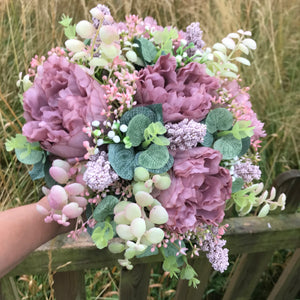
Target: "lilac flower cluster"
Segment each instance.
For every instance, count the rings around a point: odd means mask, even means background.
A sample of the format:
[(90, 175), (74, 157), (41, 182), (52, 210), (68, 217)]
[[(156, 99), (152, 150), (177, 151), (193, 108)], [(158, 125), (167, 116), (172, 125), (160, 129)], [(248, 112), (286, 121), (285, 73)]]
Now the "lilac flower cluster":
[[(111, 16), (111, 13), (108, 7), (104, 5), (99, 4), (93, 9), (97, 9), (103, 16)], [(100, 22), (98, 18), (94, 17), (92, 19), (94, 27), (97, 29), (99, 28)], [(105, 19), (103, 21), (103, 25), (110, 25), (112, 22), (109, 21), (111, 20)]]
[(102, 151), (100, 154), (93, 156), (87, 164), (87, 169), (83, 175), (83, 179), (86, 183), (92, 190), (100, 192), (105, 190), (108, 187), (114, 182), (119, 179), (118, 175), (114, 172), (108, 160), (108, 156), (106, 152)]
[(165, 126), (167, 130), (167, 136), (170, 142), (170, 149), (174, 151), (178, 149), (183, 151), (197, 146), (197, 144), (203, 142), (204, 138), (206, 134), (206, 125), (198, 123), (193, 120), (184, 119), (180, 122), (176, 124), (168, 123)]
[(234, 171), (237, 176), (242, 178), (245, 181), (243, 182), (249, 183), (253, 181), (254, 180), (259, 180), (261, 176), (261, 172), (259, 168), (259, 166), (253, 165), (250, 160), (248, 160), (244, 163), (238, 163), (234, 165)]
[(202, 49), (205, 45), (205, 43), (202, 39), (203, 32), (200, 28), (200, 26), (199, 22), (192, 22), (186, 29), (186, 36), (187, 44), (192, 43), (195, 45), (193, 48), (188, 49), (188, 54), (189, 56), (193, 56), (197, 50), (203, 51), (202, 50)]
[[(206, 240), (204, 240), (202, 245), (201, 248), (202, 251), (207, 252), (206, 255), (212, 265), (212, 266), (215, 270), (220, 272), (222, 273), (226, 270), (229, 265), (228, 258), (228, 249), (223, 247), (226, 243), (226, 241), (215, 237), (215, 235), (209, 232), (206, 236)], [(218, 227), (214, 227), (217, 229), (218, 231)]]

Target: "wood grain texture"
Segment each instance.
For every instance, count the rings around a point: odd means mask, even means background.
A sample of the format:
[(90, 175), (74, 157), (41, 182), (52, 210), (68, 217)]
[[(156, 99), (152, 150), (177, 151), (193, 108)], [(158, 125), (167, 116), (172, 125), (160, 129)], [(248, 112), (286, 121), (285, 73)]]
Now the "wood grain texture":
[(134, 266), (133, 270), (130, 271), (124, 268), (123, 268), (121, 272), (120, 293), (120, 300), (147, 300), (148, 291), (149, 283), (151, 268), (151, 264), (138, 264)]
[(198, 279), (200, 280), (200, 284), (196, 288), (190, 287), (188, 285), (188, 281), (186, 280), (179, 280), (176, 291), (176, 295), (174, 300), (191, 300), (202, 299), (202, 297), (205, 291), (209, 281), (210, 276), (213, 270), (211, 265), (207, 258), (205, 257), (201, 257), (190, 261), (190, 263), (197, 273), (198, 275)]
[(66, 272), (57, 272), (54, 276), (54, 286), (55, 296), (56, 300), (84, 300), (86, 299), (85, 282), (84, 271), (70, 271)]
[(268, 252), (256, 253), (243, 254), (235, 264), (233, 274), (230, 278), (224, 295), (223, 300), (233, 300), (231, 299), (240, 300), (246, 300), (251, 299), (251, 295), (256, 287), (262, 273), (266, 268), (268, 264), (271, 260), (273, 255), (273, 250)]
[[(229, 228), (224, 237), (227, 241), (226, 247), (230, 250), (230, 254), (249, 253), (268, 251), (285, 248), (300, 248), (300, 239), (295, 239), (295, 236), (300, 236), (300, 212), (295, 214), (268, 216), (264, 218), (250, 217), (230, 218), (223, 222), (229, 224)], [(22, 274), (33, 274), (47, 272), (48, 268), (48, 251), (52, 250), (52, 266), (53, 270), (60, 266), (70, 262), (60, 271), (71, 271), (96, 268), (108, 267), (118, 265), (117, 260), (123, 257), (122, 254), (118, 255), (112, 254), (106, 249), (98, 250), (88, 234), (83, 234), (76, 242), (65, 235), (61, 235), (55, 239), (54, 243), (49, 242), (42, 246), (32, 253), (19, 265), (9, 273), (10, 276)], [(158, 262), (163, 260), (161, 254), (140, 259), (136, 259), (132, 260), (133, 264)]]
[(268, 298), (268, 300), (294, 300), (297, 294), (300, 290), (300, 249), (297, 249), (294, 253), (292, 257), (284, 269), (283, 272), (275, 285)]

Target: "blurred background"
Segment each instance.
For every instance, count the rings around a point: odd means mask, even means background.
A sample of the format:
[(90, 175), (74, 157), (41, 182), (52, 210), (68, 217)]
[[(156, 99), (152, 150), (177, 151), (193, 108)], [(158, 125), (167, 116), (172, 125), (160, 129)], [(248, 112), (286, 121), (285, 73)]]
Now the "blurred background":
[[(268, 135), (262, 144), (261, 153), (261, 167), (267, 187), (277, 175), (289, 169), (299, 169), (300, 161), (300, 33), (300, 2), (296, 0), (285, 1), (281, 0), (145, 0), (101, 1), (109, 7), (115, 20), (122, 21), (127, 14), (137, 14), (141, 17), (153, 16), (160, 25), (173, 25), (183, 30), (192, 22), (198, 21), (203, 32), (203, 39), (208, 47), (219, 41), (229, 33), (242, 29), (251, 31), (258, 47), (251, 59), (251, 67), (241, 67), (242, 86), (249, 86), (253, 106), (261, 121), (265, 122), (265, 129)], [(98, 1), (78, 0), (0, 0), (0, 158), (1, 163), (0, 174), (0, 210), (36, 201), (39, 199), (42, 182), (32, 182), (25, 166), (18, 163), (14, 154), (5, 152), (4, 142), (7, 138), (21, 132), (22, 120), (22, 108), (16, 84), (20, 72), (26, 73), (33, 55), (45, 55), (52, 47), (64, 45), (65, 39), (62, 28), (58, 23), (63, 13), (72, 17), (74, 24), (83, 19), (90, 19), (89, 10), (98, 4)], [(117, 294), (118, 269), (91, 271), (87, 274), (87, 292), (91, 299), (108, 299)], [(48, 299), (50, 294), (48, 275), (40, 276), (25, 275), (17, 279), (20, 296), (24, 299)], [(151, 278), (152, 290), (148, 299), (173, 299), (175, 283), (165, 273), (155, 269)], [(289, 255), (289, 251), (283, 251), (274, 257), (272, 264), (262, 279), (262, 292), (254, 299), (264, 299), (263, 291), (269, 289), (281, 270), (280, 266)], [(226, 285), (226, 276), (214, 275), (206, 299), (218, 299)]]

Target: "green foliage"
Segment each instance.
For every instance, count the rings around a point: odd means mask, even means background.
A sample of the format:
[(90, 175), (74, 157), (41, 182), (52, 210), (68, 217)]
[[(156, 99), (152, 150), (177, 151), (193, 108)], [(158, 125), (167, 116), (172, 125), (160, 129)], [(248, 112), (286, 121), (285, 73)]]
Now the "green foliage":
[(239, 177), (235, 179), (236, 180), (232, 182), (232, 193), (239, 192), (237, 191), (241, 190), (244, 184), (244, 182), (242, 178)]
[(216, 141), (215, 142), (213, 146), (214, 149), (220, 151), (222, 155), (223, 159), (231, 159), (237, 156), (238, 156), (242, 149), (242, 142), (239, 140), (235, 138), (230, 134), (231, 135), (227, 135), (220, 138)]
[(64, 14), (63, 14), (61, 19), (62, 20), (58, 22), (64, 27), (64, 32), (67, 38), (70, 39), (74, 39), (76, 36), (76, 25), (71, 25), (72, 19)]
[(135, 147), (141, 144), (141, 143), (144, 139), (144, 131), (147, 129), (151, 122), (148, 117), (143, 114), (137, 114), (130, 120), (126, 134), (130, 141), (132, 146)]
[(148, 149), (147, 149), (139, 154), (138, 161), (139, 165), (147, 169), (159, 169), (165, 166), (169, 160), (169, 154), (168, 150), (166, 146), (159, 146), (155, 144), (151, 144)]
[(237, 121), (234, 125), (232, 129), (228, 131), (224, 131), (219, 133), (218, 136), (223, 136), (228, 134), (232, 134), (235, 138), (240, 140), (248, 137), (252, 137), (254, 133), (253, 130), (256, 127), (249, 127), (247, 126), (251, 125), (251, 121)]
[(91, 237), (95, 244), (97, 248), (102, 249), (106, 247), (107, 247), (109, 240), (111, 240), (112, 239), (114, 235), (114, 231), (112, 225), (107, 221), (98, 223), (97, 224), (94, 229)]
[(173, 277), (178, 278), (178, 275), (176, 274), (180, 273), (180, 269), (178, 267), (177, 261), (175, 256), (168, 256), (170, 257), (165, 257), (162, 267), (163, 267), (163, 270), (170, 273), (170, 277)]
[(160, 104), (154, 104), (146, 106), (149, 109), (154, 112), (156, 117), (155, 121), (158, 122), (164, 123), (163, 121), (162, 104), (158, 103)]
[(157, 145), (162, 146), (166, 146), (170, 144), (169, 140), (166, 137), (162, 136), (157, 136), (159, 135), (163, 135), (167, 131), (163, 124), (161, 122), (157, 122), (153, 123), (153, 121), (144, 131), (144, 136), (145, 140), (143, 143), (143, 147), (146, 148), (152, 142)]
[(141, 59), (143, 60), (145, 66), (146, 65), (152, 64), (156, 56), (157, 52), (157, 50), (153, 43), (147, 39), (143, 38), (138, 38), (140, 39), (135, 39), (134, 42), (140, 46), (137, 49), (138, 54)]
[(251, 140), (249, 137), (245, 137), (247, 138), (244, 138), (240, 141), (242, 141), (242, 149), (238, 156), (240, 157), (247, 153), (248, 149), (250, 148)]
[(185, 267), (183, 267), (180, 273), (180, 278), (183, 279), (188, 280), (189, 287), (190, 286), (194, 286), (192, 287), (197, 288), (197, 286), (200, 282), (196, 277), (198, 276), (196, 272), (192, 266), (188, 264), (186, 257), (185, 258), (184, 260), (186, 264)]
[(214, 138), (212, 134), (207, 131), (203, 141), (201, 144), (202, 146), (207, 147), (211, 147), (214, 141)]
[(42, 160), (34, 164), (33, 168), (30, 172), (29, 170), (29, 174), (32, 180), (35, 180), (39, 179), (44, 178), (45, 175), (44, 168), (45, 163), (44, 164), (43, 160)]
[(233, 123), (233, 117), (231, 113), (231, 112), (224, 108), (217, 108), (215, 109), (210, 111), (208, 115), (207, 116), (205, 123), (207, 127), (207, 131), (212, 134), (219, 130), (226, 130), (230, 129)]
[(135, 107), (128, 111), (123, 114), (120, 120), (120, 124), (125, 124), (128, 126), (129, 123), (131, 119), (135, 116), (139, 114), (146, 115), (144, 116), (148, 117), (151, 122), (155, 122), (156, 120), (156, 113), (152, 110), (146, 106), (147, 107), (138, 106), (140, 107)]
[(101, 201), (96, 207), (93, 213), (93, 218), (98, 222), (103, 222), (108, 216), (113, 215), (113, 211), (115, 206), (119, 201), (118, 198), (115, 197), (111, 195), (109, 195), (104, 198)]
[(177, 38), (178, 37), (178, 33), (177, 29), (173, 28), (166, 28), (162, 31), (157, 31), (153, 33), (154, 42), (158, 45), (160, 46), (160, 50), (157, 52), (155, 61), (156, 60), (162, 55), (172, 54), (173, 50), (172, 46), (172, 40)]
[(110, 144), (108, 148), (108, 155), (109, 161), (112, 167), (118, 175), (122, 178), (127, 180), (131, 180), (133, 178), (134, 172), (134, 164), (135, 154), (133, 148), (127, 149), (126, 149), (124, 144), (118, 143), (120, 144)]
[(19, 161), (25, 164), (35, 164), (44, 161), (44, 152), (41, 148), (38, 142), (30, 143), (27, 141), (26, 137), (20, 134), (17, 134), (16, 137), (7, 140), (5, 144), (7, 152), (8, 151), (16, 150), (15, 151), (16, 155)]

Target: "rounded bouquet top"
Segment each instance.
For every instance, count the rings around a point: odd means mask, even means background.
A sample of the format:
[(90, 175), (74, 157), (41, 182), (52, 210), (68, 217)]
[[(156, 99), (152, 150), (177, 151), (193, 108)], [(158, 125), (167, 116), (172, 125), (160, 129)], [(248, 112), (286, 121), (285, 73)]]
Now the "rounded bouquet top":
[(45, 215), (45, 221), (68, 226), (70, 219), (77, 219), (76, 230), (71, 233), (72, 238), (89, 227), (94, 242), (98, 248), (108, 247), (112, 253), (124, 253), (124, 259), (119, 260), (120, 265), (132, 269), (131, 258), (153, 255), (161, 251), (165, 260), (163, 267), (173, 275), (178, 274), (195, 285), (199, 282), (195, 272), (186, 259), (187, 255), (199, 255), (199, 251), (205, 251), (214, 268), (222, 272), (228, 265), (228, 250), (223, 248), (225, 241), (221, 239), (227, 226), (222, 223), (227, 208), (234, 206), (239, 215), (246, 215), (255, 207), (262, 206), (259, 217), (278, 207), (284, 208), (285, 196), (281, 196), (275, 200), (275, 190), (262, 192), (263, 184), (258, 182), (260, 177), (258, 148), (265, 134), (263, 126), (252, 109), (247, 87), (240, 87), (239, 64), (250, 65), (249, 60), (244, 57), (257, 48), (250, 31), (239, 30), (210, 47), (205, 47), (199, 23), (193, 23), (183, 31), (170, 27), (160, 27), (152, 17), (141, 18), (132, 14), (122, 23), (116, 23), (105, 5), (99, 5), (91, 10), (92, 21), (84, 20), (73, 26), (71, 18), (63, 16), (61, 22), (67, 37), (64, 47), (52, 48), (47, 57), (32, 58), (30, 71), (17, 83), (23, 96), (24, 118), (23, 134), (7, 141), (6, 146), (9, 151), (15, 149), (17, 157), (22, 163), (34, 165), (30, 173), (33, 179), (45, 178), (47, 186), (42, 189), (48, 200), (50, 209), (38, 206), (38, 210)]

